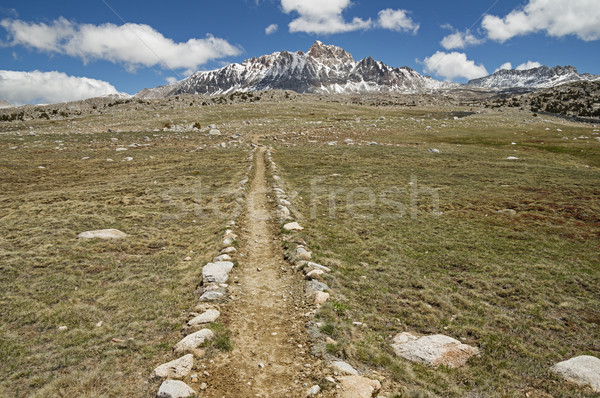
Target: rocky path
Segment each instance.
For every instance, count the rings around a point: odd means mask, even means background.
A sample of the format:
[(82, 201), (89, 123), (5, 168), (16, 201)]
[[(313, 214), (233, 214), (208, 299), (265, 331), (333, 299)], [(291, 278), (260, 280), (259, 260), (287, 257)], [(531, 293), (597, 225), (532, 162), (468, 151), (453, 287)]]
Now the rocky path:
[(223, 313), (221, 320), (232, 332), (233, 351), (220, 355), (207, 365), (208, 388), (200, 394), (210, 397), (305, 397), (308, 389), (318, 381), (311, 376), (320, 374), (321, 362), (309, 354), (309, 345), (306, 334), (304, 314), (310, 309), (305, 306), (301, 277), (295, 274), (284, 260), (281, 247), (275, 235), (271, 218), (275, 211), (267, 196), (268, 188), (265, 163), (265, 148), (257, 148), (254, 163), (255, 172), (247, 199), (247, 210), (241, 222), (240, 245), (237, 257), (238, 265), (231, 274), (230, 285), (231, 301), (221, 309)]

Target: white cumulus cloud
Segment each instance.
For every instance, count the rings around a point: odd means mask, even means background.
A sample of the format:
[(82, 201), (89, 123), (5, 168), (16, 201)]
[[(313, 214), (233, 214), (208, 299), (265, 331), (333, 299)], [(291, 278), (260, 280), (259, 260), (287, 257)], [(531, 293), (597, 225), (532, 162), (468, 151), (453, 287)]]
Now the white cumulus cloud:
[(496, 69), (495, 72), (499, 71), (500, 70), (511, 70), (512, 68), (512, 64), (510, 62), (506, 62)]
[(519, 70), (527, 70), (540, 67), (542, 64), (538, 62), (532, 61), (526, 61), (528, 62), (519, 65), (514, 69)]
[(165, 81), (166, 80), (168, 84), (172, 84), (177, 82), (178, 81), (176, 77), (170, 76), (168, 77), (166, 77)]
[(9, 45), (23, 45), (40, 51), (63, 54), (80, 58), (86, 62), (98, 59), (123, 64), (131, 70), (141, 66), (147, 67), (156, 66), (173, 69), (185, 69), (192, 72), (200, 65), (212, 60), (240, 54), (240, 49), (223, 39), (208, 35), (204, 38), (193, 38), (185, 42), (177, 42), (165, 37), (148, 25), (127, 23), (123, 25), (107, 24), (98, 25), (73, 23), (62, 17), (48, 24), (27, 22), (22, 20), (4, 19), (0, 24), (9, 34)]
[(379, 28), (402, 32), (411, 32), (415, 35), (420, 25), (408, 16), (409, 11), (405, 10), (383, 9), (378, 14), (378, 18), (375, 22), (370, 18), (366, 19), (355, 17), (350, 21), (346, 20), (342, 14), (346, 9), (352, 6), (351, 0), (281, 0), (281, 9), (287, 14), (295, 13), (299, 15), (288, 24), (290, 33), (301, 32), (319, 34), (331, 34)]
[(0, 70), (0, 97), (16, 105), (42, 103), (53, 103), (71, 101), (118, 93), (114, 86), (104, 81), (83, 77), (68, 76), (64, 73), (55, 71), (48, 72), (32, 71), (33, 72)]
[(378, 26), (382, 28), (396, 31), (407, 32), (411, 32), (414, 34), (416, 34), (420, 26), (419, 24), (414, 22), (407, 14), (407, 10), (402, 10), (384, 9), (379, 12), (378, 17)]
[(469, 79), (473, 79), (489, 75), (486, 69), (483, 65), (478, 65), (472, 60), (468, 60), (466, 54), (457, 52), (446, 53), (444, 52), (438, 51), (430, 57), (425, 58), (424, 63), (424, 69), (426, 73), (431, 73), (445, 78), (446, 81), (450, 81), (463, 78)]
[(265, 28), (265, 33), (266, 35), (270, 35), (274, 33), (278, 30), (278, 25), (276, 24), (272, 24)]
[(559, 37), (574, 35), (585, 41), (600, 40), (600, 5), (597, 0), (530, 0), (525, 6), (514, 10), (504, 17), (485, 15), (482, 22), (482, 26), (487, 32), (487, 38), (500, 42), (504, 42), (516, 36), (525, 35), (536, 32), (545, 32), (548, 36)]
[(447, 50), (456, 49), (462, 49), (468, 46), (476, 45), (482, 43), (484, 40), (476, 37), (467, 30), (466, 32), (456, 32), (446, 36), (443, 38), (440, 44)]
[[(515, 67), (514, 70), (527, 70), (540, 67), (542, 64), (538, 62), (534, 61), (528, 61), (526, 62), (521, 64)], [(509, 70), (513, 69), (512, 65), (510, 62), (506, 62), (496, 69), (495, 72), (499, 71), (500, 70)]]
[(284, 12), (288, 14), (294, 12), (299, 14), (298, 18), (294, 19), (289, 25), (290, 33), (299, 32), (323, 34), (330, 34), (369, 29), (372, 25), (371, 19), (366, 20), (356, 17), (350, 22), (345, 21), (342, 15), (343, 10), (351, 5), (350, 0), (281, 0), (281, 5)]

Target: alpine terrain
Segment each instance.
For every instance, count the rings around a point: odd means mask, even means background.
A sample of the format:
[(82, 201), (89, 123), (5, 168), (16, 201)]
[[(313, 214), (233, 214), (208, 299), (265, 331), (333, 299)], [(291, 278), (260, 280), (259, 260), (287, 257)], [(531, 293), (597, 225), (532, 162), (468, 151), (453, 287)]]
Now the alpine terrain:
[(294, 53), (283, 51), (249, 59), (240, 64), (234, 63), (217, 70), (196, 72), (184, 80), (168, 85), (140, 91), (135, 97), (149, 99), (162, 98), (173, 95), (186, 94), (206, 94), (210, 95), (273, 89), (291, 90), (301, 93), (318, 93), (337, 94), (393, 92), (398, 93), (414, 93), (425, 92), (455, 86), (420, 74), (408, 67), (393, 68), (370, 57), (357, 62), (353, 59), (352, 55), (343, 49), (332, 45), (326, 45), (316, 40), (307, 53), (300, 51)]
[(526, 70), (506, 69), (499, 70), (491, 75), (469, 81), (468, 86), (490, 89), (507, 89), (514, 88), (537, 89), (548, 88), (558, 86), (563, 84), (581, 81), (600, 81), (600, 76), (585, 73), (581, 75), (576, 68), (572, 66), (556, 66), (550, 69), (547, 65)]

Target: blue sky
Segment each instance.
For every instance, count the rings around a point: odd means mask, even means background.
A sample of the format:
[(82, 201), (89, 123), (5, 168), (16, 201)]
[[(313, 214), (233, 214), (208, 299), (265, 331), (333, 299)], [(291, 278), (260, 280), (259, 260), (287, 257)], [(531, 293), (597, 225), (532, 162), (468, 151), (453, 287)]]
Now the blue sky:
[(500, 67), (522, 68), (538, 65), (574, 65), (582, 72), (600, 74), (600, 5), (597, 0), (506, 0), (472, 1), (312, 0), (145, 1), (133, 0), (122, 2), (107, 0), (45, 2), (24, 0), (4, 0), (0, 8), (0, 97), (15, 103), (55, 102), (118, 91), (132, 94), (144, 88), (153, 87), (184, 78), (193, 71), (214, 69), (229, 63), (282, 50), (305, 51), (317, 40), (343, 47), (357, 60), (370, 56), (394, 67), (407, 66), (438, 79), (461, 82), (492, 73)]

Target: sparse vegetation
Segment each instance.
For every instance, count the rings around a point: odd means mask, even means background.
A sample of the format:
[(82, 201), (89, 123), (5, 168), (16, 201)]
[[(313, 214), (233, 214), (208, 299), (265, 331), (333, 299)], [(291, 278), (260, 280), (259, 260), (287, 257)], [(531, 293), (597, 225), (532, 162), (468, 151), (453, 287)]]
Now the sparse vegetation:
[[(407, 127), (406, 115), (386, 118), (386, 125), (368, 134), (371, 140), (396, 143), (400, 146), (322, 146), (316, 144), (291, 147), (277, 146), (274, 157), (291, 192), (299, 192), (299, 210), (306, 218), (302, 235), (316, 255), (316, 260), (334, 269), (333, 279), (326, 279), (335, 295), (353, 304), (342, 310), (338, 302), (327, 303), (318, 314), (322, 334), (348, 342), (343, 352), (334, 343), (326, 346), (327, 352), (391, 373), (396, 382), (441, 396), (514, 396), (523, 391), (560, 397), (593, 397), (589, 390), (578, 389), (555, 378), (547, 369), (555, 362), (580, 354), (598, 355), (600, 303), (594, 288), (600, 281), (595, 243), (599, 236), (600, 191), (596, 187), (600, 152), (595, 142), (565, 143), (560, 136), (578, 137), (582, 128), (562, 126), (561, 134), (544, 130), (547, 123), (533, 118), (525, 131), (514, 126), (522, 113), (503, 115), (505, 126), (494, 124), (488, 116), (473, 116), (464, 122), (442, 122), (448, 126), (433, 135)], [(391, 354), (389, 336), (405, 331), (427, 334), (444, 333), (480, 347), (483, 354), (462, 370), (432, 369), (409, 363)], [(431, 189), (438, 190), (440, 216), (434, 216)], [(420, 190), (416, 209), (411, 209), (411, 191)], [(514, 218), (496, 212), (505, 208), (517, 210)], [(517, 164), (503, 160), (510, 155), (525, 159)], [(432, 112), (423, 124), (437, 125)], [(441, 156), (427, 153), (429, 147), (440, 148)], [(366, 322), (368, 328), (353, 326), (352, 321)], [(549, 156), (551, 146), (565, 149)], [(334, 138), (323, 131), (323, 141)], [(510, 147), (511, 139), (519, 143)], [(418, 141), (427, 143), (406, 145)]]
[(209, 351), (208, 356), (215, 355), (219, 352), (227, 352), (232, 351), (234, 347), (230, 337), (231, 333), (225, 326), (219, 323), (210, 323), (209, 328), (215, 333), (215, 337), (209, 341), (202, 346)]
[[(37, 117), (41, 111), (26, 107), (0, 112), (0, 193), (0, 358), (0, 396), (154, 396), (158, 384), (146, 383), (152, 367), (173, 359), (170, 350), (181, 336), (182, 316), (193, 308), (202, 265), (215, 255), (228, 213), (238, 206), (231, 194), (246, 171), (249, 136), (274, 146), (273, 154), (300, 214), (305, 230), (297, 235), (308, 242), (316, 260), (334, 270), (325, 278), (333, 297), (317, 314), (318, 332), (334, 340), (325, 343), (324, 352), (374, 370), (386, 376), (385, 388), (401, 397), (523, 396), (592, 397), (593, 393), (564, 382), (547, 371), (553, 363), (579, 354), (600, 355), (597, 240), (600, 236), (600, 192), (597, 187), (600, 149), (590, 126), (539, 114), (533, 118), (524, 99), (516, 107), (482, 108), (471, 97), (448, 99), (450, 106), (431, 96), (349, 96), (336, 98), (267, 92), (193, 100), (204, 107), (190, 107), (190, 97), (125, 102), (105, 101), (40, 107), (51, 119)], [(429, 368), (397, 358), (389, 348), (390, 336), (403, 331), (446, 334), (479, 347), (483, 354), (461, 369)], [(162, 130), (167, 120), (174, 126), (218, 124), (224, 136), (241, 135), (238, 147), (215, 148), (224, 139)], [(78, 241), (75, 236), (84, 230), (115, 227), (133, 235), (124, 241)], [(218, 336), (205, 347), (208, 357), (233, 349), (226, 321), (209, 326)], [(441, 215), (433, 214), (432, 189), (437, 190)], [(411, 205), (411, 187), (418, 189), (415, 209)], [(515, 217), (496, 212), (501, 209), (515, 209)], [(212, 201), (214, 192), (222, 192), (222, 200)], [(204, 211), (215, 204), (220, 212)], [(117, 145), (128, 148), (126, 152), (116, 152)]]
[[(171, 360), (171, 348), (181, 337), (182, 315), (196, 304), (195, 288), (201, 277), (201, 267), (217, 250), (222, 228), (232, 208), (234, 186), (245, 172), (247, 152), (237, 149), (219, 150), (205, 149), (200, 157), (189, 152), (208, 142), (200, 137), (185, 138), (175, 134), (152, 138), (151, 145), (119, 154), (110, 139), (117, 135), (110, 133), (85, 134), (53, 133), (23, 137), (4, 131), (0, 137), (0, 231), (0, 358), (0, 397), (101, 396), (147, 397), (156, 395), (157, 381), (147, 382), (154, 366)], [(119, 228), (132, 236), (120, 241), (77, 240), (75, 235), (87, 229)], [(119, 143), (144, 142), (145, 133), (119, 133)], [(216, 347), (223, 350), (230, 348), (227, 336), (219, 332)], [(14, 150), (8, 148), (13, 142), (20, 147)], [(123, 161), (126, 156), (134, 157), (131, 162)], [(194, 261), (182, 262), (187, 255)]]

